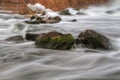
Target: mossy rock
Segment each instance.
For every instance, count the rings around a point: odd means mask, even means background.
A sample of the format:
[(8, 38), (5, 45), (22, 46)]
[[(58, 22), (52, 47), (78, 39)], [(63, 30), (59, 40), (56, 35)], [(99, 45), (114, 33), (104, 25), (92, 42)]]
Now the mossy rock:
[(38, 36), (35, 42), (36, 47), (39, 48), (55, 49), (60, 50), (67, 50), (71, 49), (74, 43), (74, 39), (72, 35), (70, 34), (63, 34), (56, 32), (50, 32), (48, 33), (47, 33), (43, 35)]
[(80, 33), (77, 39), (76, 40), (76, 44), (80, 44), (85, 47), (93, 49), (99, 49), (104, 50), (108, 50), (112, 49), (110, 41), (107, 37), (92, 30), (87, 30), (84, 32)]

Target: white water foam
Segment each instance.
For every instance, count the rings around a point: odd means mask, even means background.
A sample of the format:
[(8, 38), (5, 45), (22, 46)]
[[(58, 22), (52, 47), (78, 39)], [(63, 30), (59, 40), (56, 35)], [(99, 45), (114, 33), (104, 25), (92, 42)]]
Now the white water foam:
[[(3, 45), (4, 43), (0, 41), (0, 80), (119, 80), (120, 78), (120, 32), (119, 34), (120, 27), (119, 29), (120, 22), (120, 18), (113, 15), (118, 14), (117, 16), (119, 16), (118, 12), (111, 14), (107, 14), (106, 12), (107, 10), (111, 10), (112, 6), (111, 8), (107, 6), (95, 7), (89, 7), (92, 9), (83, 10), (90, 16), (84, 15), (86, 16), (80, 16), (76, 15), (72, 16), (64, 16), (63, 20), (59, 23), (55, 24), (47, 24), (47, 27), (45, 26), (46, 24), (42, 25), (41, 24), (33, 26), (32, 28), (36, 28), (38, 32), (45, 31), (58, 30), (58, 31), (67, 33), (68, 32), (73, 34), (77, 36), (82, 31), (89, 28), (97, 31), (109, 37), (112, 37), (114, 46), (117, 50), (109, 51), (101, 51), (88, 50), (83, 48), (79, 48), (82, 50), (75, 50), (65, 51), (46, 49), (36, 49), (32, 43), (21, 43), (16, 46), (11, 43), (12, 44), (6, 44), (10, 46)], [(19, 34), (17, 33), (24, 33), (27, 29), (28, 27), (29, 26), (23, 23), (17, 22), (12, 19), (7, 20), (7, 21), (4, 19), (0, 19), (0, 23), (5, 27), (0, 27), (0, 32), (6, 33), (7, 36), (11, 33)], [(77, 19), (77, 22), (69, 22), (69, 20), (73, 20), (71, 19)], [(6, 21), (8, 23), (8, 24), (7, 28), (5, 25)], [(1, 33), (0, 37), (4, 37)], [(115, 11), (118, 8), (114, 8)], [(108, 7), (109, 9), (106, 8)]]

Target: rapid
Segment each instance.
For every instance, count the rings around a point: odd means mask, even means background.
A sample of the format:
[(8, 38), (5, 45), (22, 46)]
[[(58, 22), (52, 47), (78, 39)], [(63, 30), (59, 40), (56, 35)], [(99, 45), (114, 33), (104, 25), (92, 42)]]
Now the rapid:
[[(120, 80), (120, 4), (120, 0), (111, 0), (110, 4), (99, 6), (91, 6), (87, 9), (82, 9), (78, 11), (71, 9), (70, 10), (73, 15), (71, 16), (60, 16), (62, 17), (62, 21), (58, 23), (52, 24), (45, 24), (33, 25), (24, 23), (25, 20), (29, 20), (22, 15), (16, 14), (10, 14), (0, 13), (0, 80)], [(114, 49), (110, 51), (106, 51), (90, 49), (80, 47), (74, 48), (70, 50), (56, 50), (37, 48), (35, 47), (34, 42), (30, 41), (26, 41), (18, 43), (5, 41), (6, 38), (17, 35), (22, 35), (24, 38), (26, 32), (40, 33), (54, 31), (58, 31), (64, 33), (70, 33), (76, 38), (79, 34), (81, 32), (87, 29), (91, 29), (96, 31), (108, 37), (111, 41), (112, 45)], [(81, 12), (85, 14), (86, 15), (76, 15), (77, 12)], [(78, 22), (71, 22), (69, 21), (74, 19), (78, 20), (76, 21)]]

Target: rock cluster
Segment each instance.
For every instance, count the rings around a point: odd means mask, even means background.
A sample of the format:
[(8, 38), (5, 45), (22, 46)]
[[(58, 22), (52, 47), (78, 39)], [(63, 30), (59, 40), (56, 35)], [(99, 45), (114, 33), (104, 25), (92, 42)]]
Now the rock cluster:
[[(27, 40), (34, 41), (35, 41), (35, 44), (37, 48), (55, 49), (58, 50), (69, 50), (75, 45), (83, 45), (81, 46), (87, 48), (92, 49), (107, 50), (111, 50), (112, 48), (112, 46), (110, 40), (105, 36), (101, 34), (96, 32), (97, 31), (87, 29), (86, 31), (80, 33), (78, 37), (76, 38), (78, 39), (74, 39), (72, 35), (70, 34), (64, 34), (59, 32), (53, 31), (46, 33), (37, 34), (31, 33), (26, 33), (25, 39)], [(22, 41), (24, 40), (23, 37), (18, 35), (18, 36), (11, 37), (6, 39), (6, 41), (13, 41), (17, 42), (18, 41)]]
[(31, 18), (29, 19), (31, 20), (26, 21), (26, 23), (33, 24), (46, 23), (55, 23), (61, 21), (61, 19), (60, 15), (56, 12), (52, 11), (54, 10), (48, 9), (47, 9), (42, 5), (38, 3), (37, 3), (33, 5), (32, 4), (28, 4), (28, 8), (29, 8), (33, 11), (37, 13), (34, 15), (32, 14)]
[(31, 20), (25, 21), (25, 22), (29, 24), (34, 24), (47, 23), (56, 23), (62, 20), (61, 19), (59, 16), (46, 18), (41, 16), (33, 16), (29, 19)]

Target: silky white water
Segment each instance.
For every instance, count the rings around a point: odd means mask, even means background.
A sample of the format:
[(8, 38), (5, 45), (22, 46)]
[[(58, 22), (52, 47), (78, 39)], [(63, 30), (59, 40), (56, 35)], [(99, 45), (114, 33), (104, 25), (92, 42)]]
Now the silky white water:
[[(26, 24), (22, 21), (24, 21), (27, 19), (22, 16), (17, 14), (0, 14), (0, 80), (120, 80), (120, 13), (120, 8), (119, 3), (118, 5), (119, 0), (113, 0), (113, 4), (105, 6), (97, 7), (90, 7), (86, 10), (80, 10), (80, 12), (82, 12), (86, 14), (87, 15), (75, 15), (75, 11), (72, 16), (60, 16), (62, 17), (62, 21), (58, 23), (54, 24), (44, 24), (34, 25)], [(92, 29), (108, 37), (110, 40), (114, 49), (114, 50), (109, 51), (95, 50), (84, 48), (79, 47), (66, 51), (46, 49), (36, 48), (34, 44), (34, 42), (28, 41), (26, 41), (19, 43), (5, 41), (6, 38), (16, 35), (21, 35), (24, 37), (26, 32), (30, 32), (39, 33), (47, 32), (55, 30), (64, 33), (70, 33), (76, 38), (79, 34), (81, 32), (87, 29)], [(105, 12), (109, 10), (114, 11), (114, 12), (110, 14)], [(69, 21), (74, 19), (78, 20), (76, 21), (78, 22), (70, 22), (72, 21)], [(71, 12), (73, 11), (72, 9)]]

